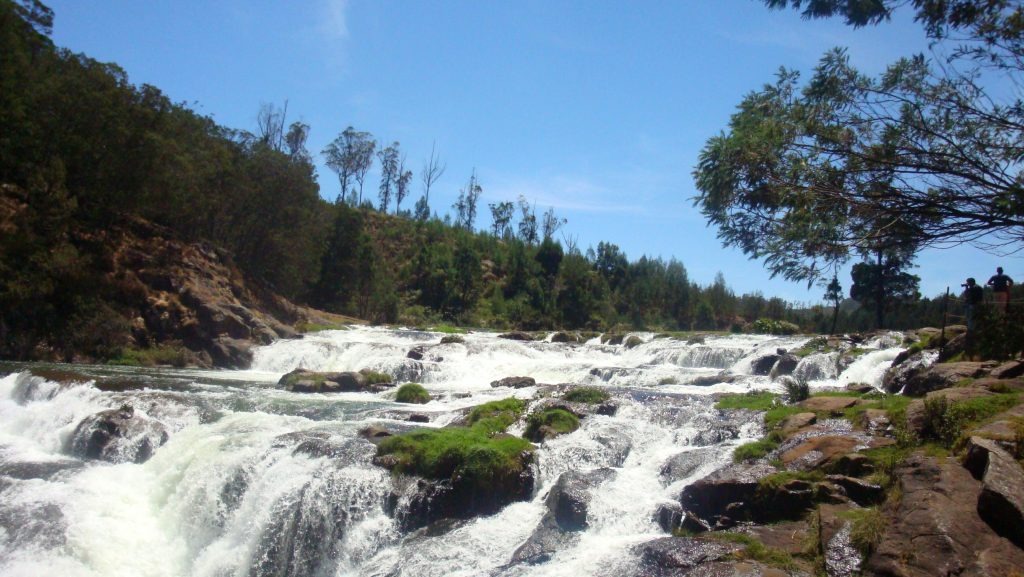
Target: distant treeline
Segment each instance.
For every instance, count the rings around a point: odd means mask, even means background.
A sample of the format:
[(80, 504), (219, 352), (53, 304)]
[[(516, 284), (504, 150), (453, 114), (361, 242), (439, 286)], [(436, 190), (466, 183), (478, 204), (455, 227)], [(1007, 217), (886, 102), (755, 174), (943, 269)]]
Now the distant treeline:
[[(682, 262), (644, 257), (631, 261), (611, 242), (584, 251), (567, 239), (564, 246), (554, 236), (564, 222), (550, 211), (538, 219), (526, 199), (489, 205), (493, 223), (486, 232), (476, 227), (477, 205), (483, 189), (474, 174), (448, 217), (430, 216), (429, 189), (443, 169), (433, 152), (421, 176), (424, 193), (411, 212), (399, 210), (414, 176), (405, 168), (396, 143), (378, 152), (382, 176), (377, 207), (362, 198), (366, 169), (346, 155), (346, 134), (365, 147), (372, 137), (347, 129), (323, 154), (342, 182), (345, 194), (333, 203), (321, 199), (312, 158), (305, 146), (310, 127), (298, 121), (286, 126), (286, 110), (264, 106), (255, 133), (225, 128), (167, 97), (152, 85), (132, 86), (124, 70), (54, 46), (49, 38), (54, 14), (37, 0), (0, 0), (0, 198), (18, 222), (0, 222), (0, 355), (24, 359), (40, 341), (59, 348), (96, 347), (110, 316), (119, 314), (117, 288), (103, 279), (110, 267), (111, 247), (91, 240), (90, 233), (136, 216), (167, 227), (182, 239), (209, 242), (227, 250), (242, 270), (289, 299), (379, 322), (429, 323), (448, 322), (500, 328), (740, 329), (758, 318), (786, 321), (815, 332), (828, 331), (833, 315), (829, 307), (796, 308), (780, 299), (732, 293), (721, 274), (707, 287), (691, 281)], [(900, 307), (888, 318), (891, 327), (941, 323), (941, 301), (923, 300)], [(842, 312), (838, 330), (868, 328), (872, 315)], [(392, 197), (396, 202), (396, 214), (387, 214)]]

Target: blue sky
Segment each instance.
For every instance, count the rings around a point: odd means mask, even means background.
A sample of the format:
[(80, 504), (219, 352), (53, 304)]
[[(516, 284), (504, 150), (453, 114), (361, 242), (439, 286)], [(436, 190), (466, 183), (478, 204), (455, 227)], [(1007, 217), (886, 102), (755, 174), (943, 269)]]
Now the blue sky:
[[(431, 192), (431, 208), (444, 215), (475, 168), (482, 187), (479, 224), (489, 224), (488, 204), (523, 196), (536, 203), (538, 214), (550, 207), (569, 220), (563, 232), (585, 249), (603, 240), (618, 244), (632, 260), (644, 255), (679, 258), (695, 282), (709, 284), (719, 270), (737, 293), (757, 291), (799, 302), (819, 302), (823, 289), (773, 278), (737, 250), (723, 248), (690, 201), (696, 193), (690, 174), (706, 139), (722, 131), (743, 95), (771, 80), (781, 65), (808, 73), (827, 48), (847, 46), (854, 64), (873, 74), (900, 56), (928, 50), (923, 32), (904, 11), (890, 24), (855, 31), (838, 21), (804, 21), (793, 11), (771, 12), (759, 0), (596, 1), (516, 1), (312, 0), (300, 2), (233, 0), (114, 1), (50, 0), (56, 15), (53, 38), (57, 44), (124, 67), (133, 83), (148, 83), (227, 126), (252, 130), (261, 103), (288, 104), (289, 120), (302, 120), (312, 126), (308, 147), (316, 158), (322, 196), (333, 200), (339, 189), (335, 175), (323, 165), (318, 152), (348, 125), (372, 133), (381, 143), (400, 142), (417, 184), (407, 209), (419, 195), (419, 170), (434, 144), (448, 169)], [(918, 260), (922, 292), (930, 296), (959, 285), (967, 275), (987, 279), (999, 263), (1016, 279), (1024, 281), (1024, 261), (962, 248), (922, 253)], [(366, 190), (376, 190), (376, 176), (372, 172)], [(848, 274), (839, 280), (848, 291)]]

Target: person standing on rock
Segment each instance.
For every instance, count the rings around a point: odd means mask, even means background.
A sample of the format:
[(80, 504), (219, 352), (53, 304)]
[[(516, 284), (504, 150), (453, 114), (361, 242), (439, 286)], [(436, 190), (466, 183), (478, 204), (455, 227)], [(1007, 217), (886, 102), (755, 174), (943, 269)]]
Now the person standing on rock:
[(1005, 313), (1009, 300), (1009, 292), (1014, 283), (1012, 279), (1003, 273), (1003, 267), (997, 267), (997, 274), (993, 276), (987, 281), (987, 285), (992, 287), (997, 309)]
[(974, 317), (975, 307), (982, 303), (984, 294), (982, 287), (976, 284), (976, 280), (972, 277), (968, 277), (965, 284), (960, 285), (965, 288), (961, 297), (964, 303), (965, 314), (968, 331), (973, 331), (974, 327)]

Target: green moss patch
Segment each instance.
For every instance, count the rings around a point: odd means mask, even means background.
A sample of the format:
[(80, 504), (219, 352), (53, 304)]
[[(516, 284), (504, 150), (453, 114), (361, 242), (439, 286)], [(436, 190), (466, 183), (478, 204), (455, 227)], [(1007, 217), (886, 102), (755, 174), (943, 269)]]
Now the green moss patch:
[(192, 357), (192, 353), (187, 349), (181, 346), (167, 345), (159, 345), (154, 347), (141, 349), (130, 348), (122, 350), (120, 355), (107, 361), (107, 364), (123, 366), (149, 366), (168, 365), (176, 367), (184, 367), (188, 365)]
[(778, 403), (779, 396), (775, 393), (764, 391), (751, 391), (746, 393), (727, 394), (720, 397), (716, 403), (715, 408), (722, 410), (731, 410), (744, 409), (762, 411), (766, 411), (776, 406)]
[(366, 383), (370, 385), (374, 384), (391, 383), (393, 380), (392, 376), (385, 373), (376, 372), (371, 370), (365, 370), (360, 373), (365, 377)]
[(738, 559), (743, 560), (757, 561), (766, 565), (786, 571), (794, 571), (799, 568), (793, 557), (784, 551), (764, 545), (763, 543), (750, 535), (739, 533), (721, 531), (702, 534), (700, 538), (707, 538), (741, 545), (743, 549), (735, 555)]
[(545, 439), (574, 431), (579, 428), (579, 418), (563, 408), (548, 408), (532, 414), (527, 418), (527, 426), (524, 432), (524, 437), (535, 442), (540, 442)]
[(395, 471), (435, 479), (461, 478), (465, 482), (480, 487), (487, 487), (517, 476), (523, 471), (524, 463), (521, 453), (533, 450), (533, 446), (526, 440), (508, 435), (493, 435), (485, 427), (452, 427), (439, 429), (425, 429), (386, 438), (378, 445), (378, 455), (393, 455), (396, 460)]
[(525, 409), (525, 402), (515, 398), (508, 398), (486, 403), (473, 408), (466, 420), (468, 425), (493, 433), (503, 431), (519, 419)]
[(740, 462), (761, 459), (771, 452), (778, 448), (782, 440), (781, 436), (778, 432), (774, 431), (763, 439), (741, 445), (735, 449), (733, 456), (734, 462)]
[(427, 403), (431, 400), (431, 396), (423, 386), (417, 383), (408, 383), (400, 386), (396, 393), (396, 402), (414, 404), (423, 404)]
[(576, 387), (565, 394), (563, 398), (567, 401), (588, 404), (599, 404), (608, 401), (611, 396), (607, 391), (594, 387)]

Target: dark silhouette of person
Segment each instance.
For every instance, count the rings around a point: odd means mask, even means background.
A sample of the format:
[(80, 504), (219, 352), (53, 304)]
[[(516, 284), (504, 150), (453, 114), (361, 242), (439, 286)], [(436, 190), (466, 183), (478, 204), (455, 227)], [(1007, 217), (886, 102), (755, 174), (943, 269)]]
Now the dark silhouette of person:
[(987, 281), (987, 285), (992, 287), (994, 298), (998, 308), (1005, 312), (1008, 305), (1010, 288), (1015, 283), (1011, 278), (1003, 273), (1003, 267), (997, 267), (997, 274), (993, 276)]
[(967, 326), (969, 331), (973, 331), (974, 327), (974, 314), (977, 306), (981, 304), (983, 300), (984, 294), (982, 287), (978, 285), (973, 277), (969, 277), (963, 285), (964, 289), (962, 296), (964, 307)]

